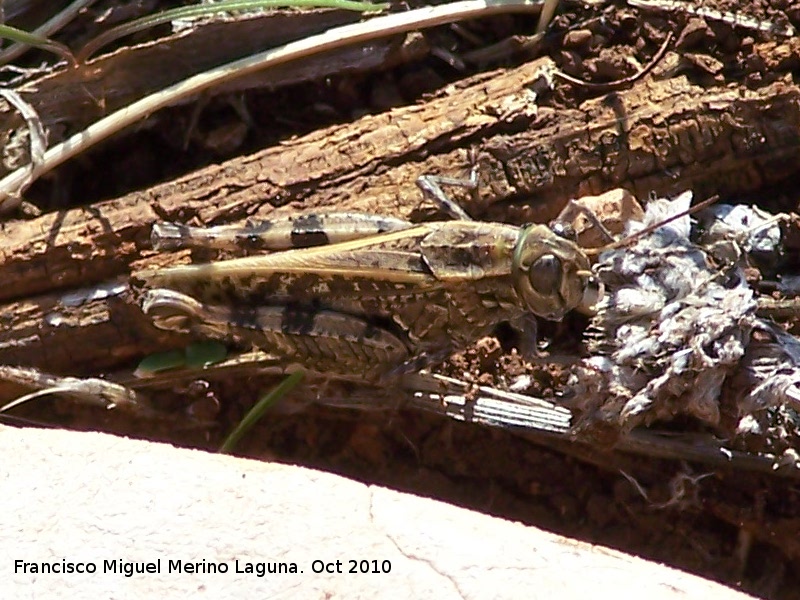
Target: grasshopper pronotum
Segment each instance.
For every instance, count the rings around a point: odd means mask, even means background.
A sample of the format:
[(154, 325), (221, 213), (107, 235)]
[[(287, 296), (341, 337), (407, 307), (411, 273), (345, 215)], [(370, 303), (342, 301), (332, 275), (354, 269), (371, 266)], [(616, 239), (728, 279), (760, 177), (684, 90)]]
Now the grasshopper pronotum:
[(225, 226), (203, 229), (168, 223), (154, 226), (154, 245), (162, 249), (196, 245), (224, 248), (239, 244), (254, 249), (279, 250), (270, 254), (137, 273), (134, 277), (147, 287), (141, 305), (157, 326), (256, 346), (314, 371), (369, 380), (435, 363), (493, 331), (500, 322), (518, 322), (531, 314), (556, 321), (586, 301), (592, 271), (587, 251), (543, 225), (518, 226), (467, 220), (462, 210), (453, 210), (440, 200), (441, 204), (462, 219), (415, 224), (398, 219), (352, 213), (311, 214), (279, 221), (260, 221), (236, 228)]

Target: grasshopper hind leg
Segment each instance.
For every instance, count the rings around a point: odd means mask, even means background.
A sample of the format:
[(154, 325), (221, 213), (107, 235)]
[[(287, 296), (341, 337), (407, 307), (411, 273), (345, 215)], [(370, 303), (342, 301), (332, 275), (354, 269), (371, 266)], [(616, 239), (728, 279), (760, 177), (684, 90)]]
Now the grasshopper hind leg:
[(312, 213), (272, 220), (249, 219), (242, 225), (226, 225), (207, 227), (195, 227), (178, 223), (166, 222), (154, 223), (150, 240), (155, 250), (174, 250), (184, 248), (199, 248), (232, 251), (275, 251), (332, 244), (366, 237), (383, 233), (411, 228), (413, 224), (408, 221), (392, 217), (352, 212), (334, 212), (330, 213)]
[(384, 377), (392, 368), (408, 359), (410, 350), (402, 339), (387, 329), (360, 318), (334, 311), (288, 306), (267, 306), (252, 308), (234, 308), (204, 304), (184, 294), (166, 289), (154, 289), (146, 292), (142, 301), (142, 308), (159, 328), (185, 332), (243, 345), (251, 345), (287, 360), (287, 365), (295, 363), (315, 372), (334, 375), (348, 379), (373, 381)]

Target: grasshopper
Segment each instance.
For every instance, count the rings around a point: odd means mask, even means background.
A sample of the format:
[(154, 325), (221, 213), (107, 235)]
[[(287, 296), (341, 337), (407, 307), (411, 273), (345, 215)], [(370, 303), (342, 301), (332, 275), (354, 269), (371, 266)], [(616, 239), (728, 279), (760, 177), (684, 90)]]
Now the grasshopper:
[[(220, 226), (203, 229), (172, 223), (157, 223), (153, 230), (153, 244), (158, 250), (197, 246), (221, 249), (240, 247), (273, 253), (135, 273), (133, 279), (146, 288), (141, 300), (143, 309), (160, 328), (253, 345), (313, 371), (357, 379), (375, 380), (431, 365), (489, 334), (502, 322), (518, 323), (533, 315), (556, 321), (584, 302), (592, 275), (587, 252), (546, 226), (535, 224), (522, 226), (474, 221), (442, 196), (433, 195), (455, 219), (415, 224), (405, 220), (358, 213), (307, 214), (282, 220), (248, 222), (244, 227)], [(425, 190), (432, 178), (422, 178), (419, 184)]]

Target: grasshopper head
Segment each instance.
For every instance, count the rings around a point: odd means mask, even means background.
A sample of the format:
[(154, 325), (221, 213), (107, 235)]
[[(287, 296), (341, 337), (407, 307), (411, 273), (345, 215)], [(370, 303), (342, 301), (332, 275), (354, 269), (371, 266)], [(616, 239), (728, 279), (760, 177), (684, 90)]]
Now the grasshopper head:
[(557, 235), (545, 225), (529, 225), (521, 228), (515, 248), (512, 265), (512, 272), (516, 289), (530, 311), (539, 316), (552, 320), (560, 320), (567, 312), (581, 305), (589, 283), (590, 263), (586, 255), (578, 245), (571, 241)]

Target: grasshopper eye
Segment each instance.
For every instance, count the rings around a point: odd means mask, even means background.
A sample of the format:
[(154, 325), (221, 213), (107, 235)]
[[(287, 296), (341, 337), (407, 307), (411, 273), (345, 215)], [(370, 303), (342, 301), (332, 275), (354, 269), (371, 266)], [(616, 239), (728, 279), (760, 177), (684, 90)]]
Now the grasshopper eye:
[(561, 237), (543, 225), (531, 225), (522, 229), (514, 250), (512, 261), (512, 271), (515, 287), (520, 299), (522, 309), (548, 319), (559, 320), (568, 312), (581, 304), (587, 285), (586, 273), (590, 272), (590, 264), (587, 256), (575, 243)]
[(560, 259), (552, 254), (545, 254), (537, 259), (530, 265), (529, 276), (531, 287), (537, 292), (543, 295), (548, 296), (559, 294), (561, 289), (563, 274), (563, 267)]

